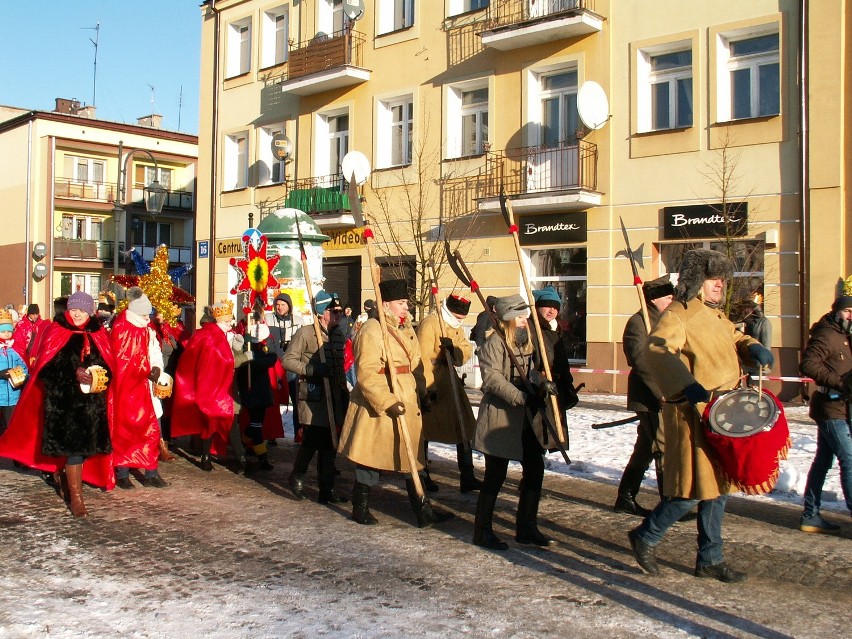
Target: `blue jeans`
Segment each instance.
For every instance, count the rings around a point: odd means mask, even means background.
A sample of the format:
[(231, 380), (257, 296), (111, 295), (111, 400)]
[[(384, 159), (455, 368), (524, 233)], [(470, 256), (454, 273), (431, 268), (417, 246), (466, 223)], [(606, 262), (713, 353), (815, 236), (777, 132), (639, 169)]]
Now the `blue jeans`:
[(723, 542), (721, 530), (728, 495), (722, 495), (714, 499), (700, 500), (673, 498), (664, 498), (637, 529), (637, 536), (648, 545), (655, 546), (659, 544), (670, 527), (698, 503), (698, 550), (696, 566), (700, 567), (718, 564), (723, 561)]
[(817, 447), (814, 459), (808, 474), (805, 492), (803, 516), (808, 517), (819, 514), (822, 490), (827, 473), (831, 467), (835, 456), (839, 463), (841, 484), (847, 508), (852, 512), (852, 428), (847, 420), (837, 419), (830, 419), (823, 422), (817, 422), (818, 430)]

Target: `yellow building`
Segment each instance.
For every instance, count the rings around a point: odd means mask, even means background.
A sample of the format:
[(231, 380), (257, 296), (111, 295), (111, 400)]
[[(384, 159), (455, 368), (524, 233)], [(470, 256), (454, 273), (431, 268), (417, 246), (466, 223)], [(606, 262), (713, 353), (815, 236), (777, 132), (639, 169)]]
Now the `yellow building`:
[[(372, 295), (366, 256), (350, 208), (342, 159), (351, 150), (364, 153), (372, 169), (360, 190), (375, 233), (378, 262), (393, 273), (410, 278), (414, 297), (422, 301), (428, 288), (423, 261), (435, 257), (442, 291), (468, 293), (444, 264), (443, 238), (461, 253), (485, 295), (515, 294), (522, 285), (515, 246), (499, 207), (501, 190), (512, 204), (523, 261), (534, 288), (553, 284), (565, 298), (560, 318), (575, 337), (574, 365), (594, 370), (626, 369), (620, 343), (625, 321), (639, 306), (620, 225), (622, 219), (636, 252), (642, 246), (640, 276), (647, 280), (677, 269), (681, 253), (691, 246), (725, 247), (737, 261), (736, 296), (761, 295), (774, 330), (773, 347), (780, 358), (774, 374), (794, 375), (805, 329), (829, 307), (839, 278), (850, 268), (845, 231), (848, 132), (844, 106), (850, 74), (842, 51), (851, 22), (844, 4), (721, 0), (710, 4), (665, 0), (653, 4), (604, 0), (377, 0), (367, 3), (334, 1), (210, 0), (202, 5), (202, 45), (198, 240), (208, 243), (210, 257), (198, 267), (198, 293), (205, 302), (226, 295), (234, 283), (225, 248), (276, 207), (306, 210), (332, 240), (326, 244), (325, 285), (355, 307)], [(624, 374), (578, 373), (591, 389), (624, 390)], [(807, 54), (803, 68), (798, 65), (803, 33)]]
[[(134, 246), (148, 262), (161, 242), (170, 246), (170, 261), (175, 265), (193, 263), (197, 137), (156, 128), (159, 116), (147, 116), (136, 126), (94, 119), (94, 107), (82, 107), (77, 101), (57, 99), (55, 111), (28, 111), (11, 108), (0, 109), (0, 198), (5, 223), (0, 255), (6, 273), (0, 282), (0, 302), (18, 305), (38, 303), (43, 317), (52, 318), (52, 300), (81, 289), (97, 299), (99, 294), (110, 289), (110, 275), (133, 272), (125, 250)], [(156, 179), (165, 191), (163, 212), (155, 217), (145, 211), (142, 191)], [(119, 163), (126, 172), (121, 181), (123, 193), (118, 195)], [(190, 277), (181, 282), (185, 289), (193, 288)], [(116, 203), (122, 209), (116, 226)]]

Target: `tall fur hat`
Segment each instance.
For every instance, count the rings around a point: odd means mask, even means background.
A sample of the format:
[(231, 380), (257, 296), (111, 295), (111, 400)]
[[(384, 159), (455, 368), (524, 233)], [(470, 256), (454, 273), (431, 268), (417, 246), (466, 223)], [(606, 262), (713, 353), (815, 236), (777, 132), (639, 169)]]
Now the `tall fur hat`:
[(733, 264), (725, 255), (715, 250), (701, 249), (694, 249), (686, 253), (680, 266), (677, 285), (675, 289), (675, 300), (682, 302), (688, 302), (697, 296), (706, 280), (718, 278), (729, 280), (733, 278)]

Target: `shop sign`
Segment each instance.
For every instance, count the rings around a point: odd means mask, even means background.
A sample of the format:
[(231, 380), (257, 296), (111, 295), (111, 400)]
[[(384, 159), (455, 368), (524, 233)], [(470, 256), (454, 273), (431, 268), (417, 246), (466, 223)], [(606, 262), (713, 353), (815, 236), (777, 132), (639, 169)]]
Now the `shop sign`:
[(742, 237), (747, 235), (748, 225), (748, 202), (738, 202), (727, 205), (729, 213), (727, 223), (720, 204), (708, 204), (681, 206), (664, 207), (664, 239), (716, 238), (727, 237)]
[(215, 257), (218, 258), (241, 257), (245, 255), (245, 247), (241, 238), (233, 238), (229, 239), (217, 240), (215, 244)]
[(323, 231), (330, 239), (322, 244), (322, 248), (327, 251), (334, 250), (345, 250), (362, 248), (365, 244), (363, 235), (364, 227), (359, 228), (333, 231)]
[(587, 215), (585, 211), (580, 213), (562, 214), (527, 215), (519, 218), (518, 226), (519, 232), (519, 243), (524, 246), (551, 244), (584, 243), (587, 238)]

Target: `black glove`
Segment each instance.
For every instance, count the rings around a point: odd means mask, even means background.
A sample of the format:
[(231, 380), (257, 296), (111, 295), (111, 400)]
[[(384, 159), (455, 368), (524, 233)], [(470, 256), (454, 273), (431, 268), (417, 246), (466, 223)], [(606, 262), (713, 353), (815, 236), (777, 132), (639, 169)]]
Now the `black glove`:
[(702, 385), (696, 382), (687, 386), (682, 392), (683, 395), (691, 404), (696, 405), (700, 403), (707, 403), (710, 399), (710, 394)]
[(399, 417), (405, 414), (406, 410), (405, 406), (403, 402), (398, 401), (384, 410), (389, 416), (394, 417)]
[(774, 357), (771, 351), (762, 345), (760, 344), (752, 344), (748, 346), (748, 351), (753, 360), (763, 367), (770, 368), (774, 365)]
[(557, 388), (556, 384), (552, 381), (544, 379), (539, 385), (537, 389), (538, 394), (543, 397), (547, 397), (551, 395), (557, 395)]
[(527, 393), (525, 400), (525, 405), (532, 409), (535, 412), (546, 408), (546, 402), (544, 398), (534, 393)]
[(80, 384), (85, 385), (91, 385), (93, 381), (92, 375), (84, 368), (78, 367), (75, 372), (76, 381)]
[(0, 370), (0, 378), (5, 379), (9, 379), (9, 368)]
[(148, 377), (149, 380), (156, 383), (159, 378), (161, 374), (161, 369), (158, 367), (152, 367), (151, 371)]
[(451, 338), (446, 337), (442, 337), (440, 340), (440, 347), (451, 355), (454, 358), (455, 346)]
[(328, 363), (320, 362), (308, 362), (305, 366), (305, 375), (308, 377), (331, 377), (331, 368)]

